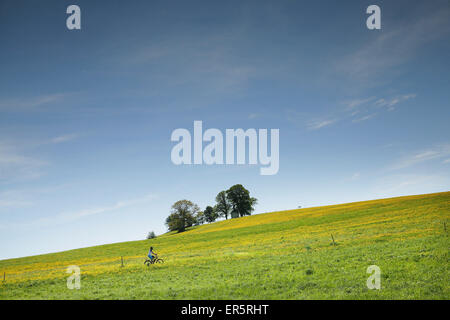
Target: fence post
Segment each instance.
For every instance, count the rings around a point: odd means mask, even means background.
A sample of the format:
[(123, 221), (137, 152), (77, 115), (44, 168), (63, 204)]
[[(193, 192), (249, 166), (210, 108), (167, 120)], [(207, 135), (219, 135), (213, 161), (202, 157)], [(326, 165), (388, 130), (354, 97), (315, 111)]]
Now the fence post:
[(331, 237), (333, 242), (334, 247), (336, 244), (333, 236), (331, 233)]
[(123, 256), (121, 256), (121, 267), (125, 266), (123, 264)]
[(4, 272), (3, 282), (7, 281), (6, 280), (6, 273)]

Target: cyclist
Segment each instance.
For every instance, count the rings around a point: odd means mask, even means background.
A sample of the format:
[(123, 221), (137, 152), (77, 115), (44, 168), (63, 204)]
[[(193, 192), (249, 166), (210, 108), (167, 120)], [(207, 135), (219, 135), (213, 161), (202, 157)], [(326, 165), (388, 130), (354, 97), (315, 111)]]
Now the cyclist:
[(153, 259), (158, 257), (156, 253), (154, 252), (153, 251), (153, 247), (150, 247), (150, 249), (148, 255), (149, 258), (152, 262), (153, 260)]

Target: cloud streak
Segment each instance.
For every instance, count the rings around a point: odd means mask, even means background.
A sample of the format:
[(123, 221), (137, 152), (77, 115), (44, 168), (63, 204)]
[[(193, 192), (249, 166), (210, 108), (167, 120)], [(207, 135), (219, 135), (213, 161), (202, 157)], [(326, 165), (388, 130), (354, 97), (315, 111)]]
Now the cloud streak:
[(29, 98), (24, 98), (6, 99), (0, 100), (0, 111), (7, 111), (11, 112), (18, 111), (30, 111), (34, 110), (35, 111), (39, 109), (39, 107), (45, 106), (51, 104), (62, 101), (66, 96), (66, 94), (58, 93), (56, 94), (50, 94), (37, 96)]
[(40, 177), (42, 174), (42, 167), (48, 164), (46, 161), (40, 160), (33, 157), (26, 156), (22, 154), (15, 148), (5, 143), (0, 142), (0, 182), (9, 180), (13, 180), (32, 179)]
[(411, 174), (396, 174), (383, 177), (377, 180), (373, 192), (376, 197), (385, 197), (415, 194), (419, 194), (435, 192), (440, 192), (443, 190), (448, 190), (449, 185), (448, 182), (449, 180), (447, 176), (443, 175), (412, 174)]
[(29, 142), (24, 144), (20, 142), (12, 140), (4, 141), (0, 141), (0, 182), (10, 180), (21, 180), (34, 179), (43, 175), (43, 167), (49, 165), (49, 162), (41, 160), (34, 156), (27, 155), (29, 151), (44, 145), (55, 144), (55, 145), (71, 141), (79, 137), (79, 135), (74, 133), (61, 135), (48, 139), (39, 141)]
[(307, 126), (309, 130), (317, 130), (331, 125), (338, 121), (336, 120), (338, 119), (326, 119), (322, 120), (315, 120), (310, 122)]
[(147, 203), (157, 198), (157, 195), (153, 194), (146, 194), (146, 195), (132, 199), (117, 201), (116, 203), (108, 205), (104, 205), (88, 208), (72, 212), (63, 212), (55, 216), (49, 217), (45, 217), (34, 220), (21, 223), (4, 224), (0, 225), (0, 229), (13, 228), (27, 228), (44, 227), (46, 226), (63, 224), (75, 221), (87, 217), (107, 213), (141, 204)]
[(318, 130), (332, 125), (340, 121), (349, 120), (353, 123), (359, 123), (376, 117), (382, 110), (393, 111), (397, 105), (408, 100), (414, 99), (417, 95), (414, 93), (410, 93), (408, 94), (404, 94), (381, 98), (379, 97), (373, 96), (365, 98), (359, 98), (343, 102), (344, 107), (339, 110), (339, 111), (322, 118), (323, 119), (314, 119), (307, 123), (307, 128), (310, 130)]
[(136, 198), (123, 201), (119, 201), (112, 205), (100, 206), (86, 209), (75, 212), (69, 213), (63, 213), (58, 216), (64, 219), (70, 220), (74, 220), (88, 216), (90, 216), (117, 210), (128, 207), (148, 202), (156, 198), (156, 196), (152, 194), (150, 194), (137, 198)]
[(449, 156), (450, 154), (450, 144), (440, 145), (435, 147), (420, 151), (404, 157), (397, 161), (388, 168), (391, 170), (397, 170), (406, 168), (417, 165), (421, 163)]
[(373, 104), (378, 107), (385, 107), (390, 111), (394, 110), (394, 106), (404, 101), (415, 98), (417, 94), (408, 94), (404, 95), (399, 95), (387, 100), (383, 98), (379, 99)]
[(57, 144), (70, 141), (75, 139), (79, 137), (79, 135), (77, 134), (65, 134), (67, 135), (63, 135), (57, 136), (55, 137), (50, 140), (51, 143)]

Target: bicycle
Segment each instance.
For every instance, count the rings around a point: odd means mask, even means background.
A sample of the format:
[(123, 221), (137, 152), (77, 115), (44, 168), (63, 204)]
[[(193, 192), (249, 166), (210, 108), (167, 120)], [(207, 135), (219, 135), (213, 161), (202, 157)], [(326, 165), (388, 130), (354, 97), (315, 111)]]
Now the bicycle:
[(146, 259), (144, 262), (145, 265), (149, 266), (151, 264), (160, 263), (164, 263), (164, 260), (161, 258), (155, 258), (151, 260), (150, 259)]

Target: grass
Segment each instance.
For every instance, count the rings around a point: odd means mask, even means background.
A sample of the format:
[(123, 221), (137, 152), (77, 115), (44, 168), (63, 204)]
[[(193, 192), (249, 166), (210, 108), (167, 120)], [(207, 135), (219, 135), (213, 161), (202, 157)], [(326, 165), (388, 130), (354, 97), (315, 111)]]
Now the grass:
[[(6, 281), (0, 283), (0, 299), (449, 299), (449, 250), (448, 222), (450, 214), (450, 192), (438, 193), (260, 214), (196, 227), (179, 234), (170, 233), (148, 240), (118, 243), (30, 257), (0, 261), (1, 276), (6, 272)], [(369, 275), (365, 271), (370, 264), (381, 267), (381, 290), (369, 290), (365, 284)], [(81, 289), (69, 290), (66, 285), (68, 265), (78, 265), (81, 269)], [(164, 260), (164, 264), (146, 267), (142, 264), (151, 244)], [(121, 268), (121, 255), (125, 266)]]

